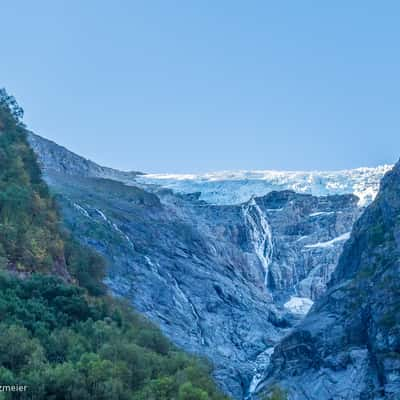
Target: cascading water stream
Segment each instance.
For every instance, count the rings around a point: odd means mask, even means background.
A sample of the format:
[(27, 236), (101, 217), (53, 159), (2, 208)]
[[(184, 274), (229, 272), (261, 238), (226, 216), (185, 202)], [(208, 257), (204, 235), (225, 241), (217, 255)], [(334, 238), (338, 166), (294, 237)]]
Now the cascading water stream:
[[(254, 197), (252, 197), (247, 204), (243, 205), (242, 210), (251, 241), (255, 252), (262, 265), (264, 272), (264, 285), (266, 290), (268, 291), (268, 281), (269, 267), (271, 263), (274, 251), (271, 228), (265, 215), (256, 201)], [(252, 396), (262, 379), (262, 375), (260, 371), (267, 367), (274, 347), (270, 347), (260, 354), (255, 361), (255, 368), (253, 377), (244, 398), (248, 400), (252, 399)]]
[(274, 351), (275, 346), (266, 348), (263, 352), (259, 354), (255, 362), (255, 367), (254, 374), (248, 388), (246, 395), (244, 396), (244, 400), (252, 400), (254, 395), (262, 382), (264, 376), (263, 372), (267, 369), (270, 363), (271, 357)]
[(243, 212), (244, 218), (249, 229), (249, 235), (255, 251), (264, 269), (264, 285), (267, 290), (268, 282), (269, 266), (271, 262), (273, 254), (273, 244), (271, 228), (263, 212), (253, 197), (247, 204), (243, 205)]

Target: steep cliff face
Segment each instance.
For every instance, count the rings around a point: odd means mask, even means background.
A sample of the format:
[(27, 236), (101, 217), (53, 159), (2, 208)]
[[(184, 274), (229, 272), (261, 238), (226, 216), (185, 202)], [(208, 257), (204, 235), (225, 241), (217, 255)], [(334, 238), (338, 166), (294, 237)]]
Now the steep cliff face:
[(313, 302), (324, 290), (355, 220), (359, 214), (358, 199), (353, 195), (343, 195), (319, 197), (290, 191), (272, 192), (237, 205), (210, 204), (199, 199), (200, 194), (177, 194), (168, 189), (137, 182), (136, 176), (103, 169), (50, 142), (33, 137), (34, 147), (38, 153), (48, 182), (62, 204), (64, 218), (77, 237), (104, 255), (109, 261), (107, 284), (112, 292), (127, 299), (159, 325), (176, 344), (185, 349), (208, 357), (215, 366), (215, 376), (223, 389), (237, 399), (245, 397), (256, 387), (260, 377), (259, 372), (268, 361), (272, 349), (304, 315)]
[(321, 297), (301, 324), (275, 348), (271, 361), (259, 390), (265, 390), (277, 384), (288, 390), (289, 398), (294, 400), (345, 399), (400, 399), (400, 214), (400, 163), (383, 178), (379, 195), (355, 224), (350, 240), (346, 243), (337, 268), (334, 273), (326, 294)]
[(273, 232), (271, 245), (273, 249), (270, 257), (266, 287), (273, 294), (276, 300), (284, 298), (289, 294), (314, 300), (320, 296), (326, 289), (326, 285), (335, 267), (344, 242), (349, 238), (352, 226), (358, 216), (359, 212), (357, 205), (358, 198), (353, 195), (327, 196), (318, 197), (286, 191), (273, 192), (261, 198), (256, 198), (258, 209), (264, 213)]

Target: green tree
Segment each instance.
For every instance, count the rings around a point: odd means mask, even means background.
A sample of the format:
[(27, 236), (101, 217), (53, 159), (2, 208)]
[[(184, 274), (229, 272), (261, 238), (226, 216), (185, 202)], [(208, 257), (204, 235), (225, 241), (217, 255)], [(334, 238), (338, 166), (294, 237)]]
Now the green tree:
[(208, 393), (199, 388), (193, 387), (192, 383), (188, 382), (185, 382), (179, 389), (179, 395), (178, 399), (181, 400), (208, 400), (209, 398)]
[(0, 325), (0, 365), (12, 371), (19, 371), (23, 366), (28, 364), (28, 362), (33, 355), (35, 351), (41, 351), (37, 348), (41, 345), (37, 341), (31, 339), (28, 331), (23, 327), (15, 325), (6, 326), (3, 324)]

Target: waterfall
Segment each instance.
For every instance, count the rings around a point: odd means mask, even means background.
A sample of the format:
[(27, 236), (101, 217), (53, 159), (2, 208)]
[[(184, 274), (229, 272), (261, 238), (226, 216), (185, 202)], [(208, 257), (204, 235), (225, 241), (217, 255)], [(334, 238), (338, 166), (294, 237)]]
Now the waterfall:
[(265, 373), (270, 363), (271, 357), (274, 351), (275, 346), (271, 346), (273, 347), (269, 347), (257, 356), (255, 363), (254, 374), (250, 383), (247, 393), (244, 398), (246, 400), (252, 400), (254, 395), (260, 387), (260, 385), (265, 377)]
[(267, 289), (268, 280), (269, 266), (271, 262), (273, 254), (273, 245), (271, 228), (263, 212), (253, 197), (252, 197), (248, 203), (244, 205), (242, 209), (245, 221), (249, 229), (249, 235), (254, 248), (254, 250), (260, 261), (264, 270), (264, 284)]

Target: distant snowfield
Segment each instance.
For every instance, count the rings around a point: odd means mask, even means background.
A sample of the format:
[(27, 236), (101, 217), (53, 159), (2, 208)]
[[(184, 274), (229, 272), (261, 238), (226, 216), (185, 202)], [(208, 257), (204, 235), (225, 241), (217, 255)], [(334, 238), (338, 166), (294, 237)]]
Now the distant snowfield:
[(146, 174), (138, 177), (136, 181), (147, 184), (153, 184), (168, 188), (180, 193), (188, 193), (201, 192), (201, 199), (213, 204), (219, 204), (223, 205), (244, 203), (254, 196), (262, 196), (274, 190), (293, 190), (299, 193), (312, 194), (318, 196), (353, 193), (359, 197), (359, 205), (364, 206), (370, 203), (375, 197), (379, 189), (379, 183), (384, 174), (391, 169), (392, 165), (383, 165), (373, 168), (361, 168), (337, 171), (275, 171), (271, 170), (257, 171), (226, 171), (195, 175), (191, 174)]

